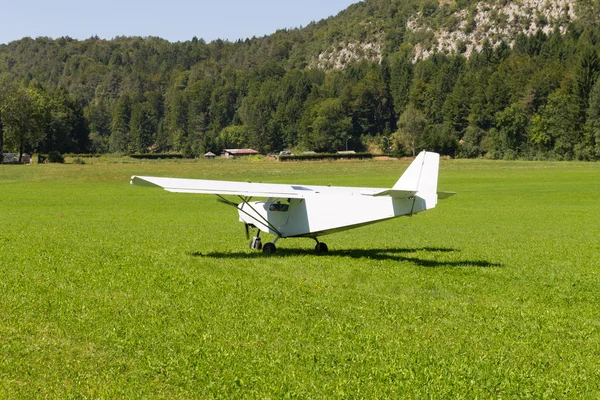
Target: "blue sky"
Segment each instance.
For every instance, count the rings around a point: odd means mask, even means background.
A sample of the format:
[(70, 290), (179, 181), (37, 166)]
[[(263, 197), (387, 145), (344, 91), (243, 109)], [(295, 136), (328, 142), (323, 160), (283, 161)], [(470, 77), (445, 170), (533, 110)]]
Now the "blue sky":
[(0, 12), (2, 19), (0, 26), (0, 43), (7, 43), (27, 36), (31, 37), (46, 36), (53, 38), (68, 36), (77, 39), (85, 39), (95, 35), (108, 40), (116, 36), (157, 36), (172, 41), (184, 41), (196, 36), (208, 42), (218, 38), (230, 40), (270, 34), (279, 29), (303, 26), (335, 14), (360, 0), (159, 0), (97, 0), (93, 1), (79, 0), (32, 0), (26, 1), (0, 0)]

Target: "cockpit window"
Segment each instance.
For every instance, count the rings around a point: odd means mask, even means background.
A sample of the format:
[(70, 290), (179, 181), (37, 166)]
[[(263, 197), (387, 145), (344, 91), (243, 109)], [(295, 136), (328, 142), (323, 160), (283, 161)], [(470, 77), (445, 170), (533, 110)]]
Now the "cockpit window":
[(269, 211), (282, 212), (287, 212), (289, 209), (289, 204), (275, 203), (271, 203), (269, 206)]

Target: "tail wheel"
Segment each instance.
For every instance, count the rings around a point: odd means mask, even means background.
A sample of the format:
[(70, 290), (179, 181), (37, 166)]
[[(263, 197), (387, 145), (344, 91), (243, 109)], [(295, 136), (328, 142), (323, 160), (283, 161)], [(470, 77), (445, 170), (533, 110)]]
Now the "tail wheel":
[(328, 248), (326, 244), (322, 242), (318, 242), (315, 248), (315, 249), (317, 253), (326, 253), (328, 252)]
[(263, 253), (268, 254), (272, 254), (276, 253), (276, 247), (274, 243), (269, 242), (269, 243), (264, 244), (263, 248), (262, 249)]

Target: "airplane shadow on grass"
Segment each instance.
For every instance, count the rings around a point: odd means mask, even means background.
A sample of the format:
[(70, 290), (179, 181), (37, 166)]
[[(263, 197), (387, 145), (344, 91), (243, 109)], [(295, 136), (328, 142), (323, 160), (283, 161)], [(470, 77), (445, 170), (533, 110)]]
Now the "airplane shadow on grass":
[(442, 248), (422, 247), (424, 248), (370, 249), (330, 250), (326, 253), (316, 254), (314, 250), (306, 249), (289, 249), (281, 248), (277, 249), (277, 253), (272, 255), (266, 255), (261, 252), (197, 252), (191, 253), (192, 256), (197, 257), (221, 259), (247, 259), (258, 258), (310, 256), (322, 258), (333, 258), (333, 257), (387, 261), (409, 262), (422, 267), (476, 267), (480, 268), (497, 267), (502, 267), (502, 264), (489, 262), (484, 260), (458, 260), (454, 261), (448, 260), (437, 260), (427, 259), (409, 255), (412, 253), (422, 252), (434, 254), (435, 253), (459, 253), (460, 250), (448, 248)]

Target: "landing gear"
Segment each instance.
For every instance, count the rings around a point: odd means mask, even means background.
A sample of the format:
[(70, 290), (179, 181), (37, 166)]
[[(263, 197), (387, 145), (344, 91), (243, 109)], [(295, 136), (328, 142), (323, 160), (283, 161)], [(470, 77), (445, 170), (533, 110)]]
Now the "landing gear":
[(317, 242), (315, 249), (316, 252), (319, 253), (326, 253), (328, 252), (328, 248), (326, 244), (322, 242), (319, 242), (316, 238)]
[(263, 245), (259, 236), (260, 234), (260, 230), (257, 235), (258, 236), (253, 237), (250, 243), (250, 249), (255, 250), (261, 250), (262, 248), (263, 253), (268, 254), (272, 254), (276, 253), (276, 248), (275, 244), (279, 238), (278, 236), (274, 241), (275, 242), (269, 242)]
[(276, 253), (276, 247), (274, 243), (269, 242), (267, 243), (266, 243), (262, 249), (263, 253), (266, 254), (272, 254)]
[(257, 236), (253, 238), (250, 243), (250, 249), (256, 250), (260, 250), (263, 248), (262, 243), (260, 237)]
[[(255, 250), (261, 250), (265, 254), (275, 254), (277, 250), (276, 245), (277, 241), (282, 237), (277, 236), (273, 242), (268, 242), (263, 245), (260, 236), (260, 230), (257, 236), (253, 237), (250, 243), (250, 249)], [(315, 252), (318, 254), (324, 254), (328, 252), (328, 247), (325, 243), (321, 242), (316, 238), (313, 239), (316, 241)]]

